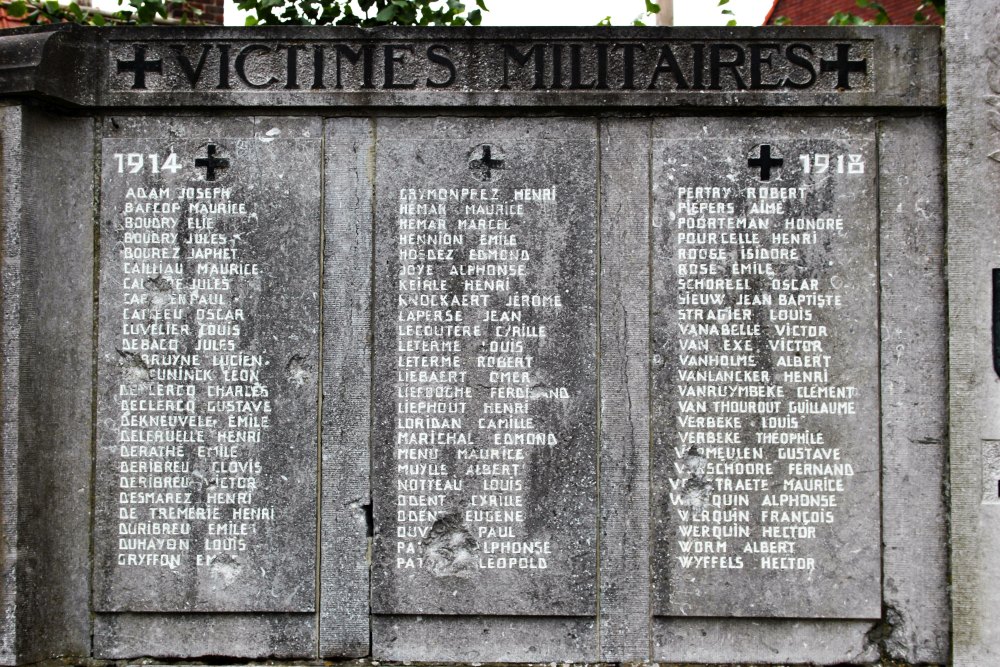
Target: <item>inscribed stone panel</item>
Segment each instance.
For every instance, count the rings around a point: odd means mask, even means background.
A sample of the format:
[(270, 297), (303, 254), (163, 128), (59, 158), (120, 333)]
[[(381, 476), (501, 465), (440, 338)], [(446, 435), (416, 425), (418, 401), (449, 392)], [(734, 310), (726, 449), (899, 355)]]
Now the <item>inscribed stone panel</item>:
[(278, 124), (261, 125), (257, 134), (237, 124), (193, 130), (181, 124), (161, 137), (106, 137), (102, 146), (102, 180), (95, 607), (101, 611), (312, 611), (315, 585), (319, 248), (321, 142), (316, 138), (288, 137), (288, 127)]
[(594, 613), (596, 568), (596, 130), (590, 122), (411, 120), (380, 123), (377, 146), (375, 412), (373, 491), (375, 528), (372, 604), (376, 612), (508, 615), (586, 615)]
[(848, 130), (820, 123), (782, 128), (718, 124), (699, 127), (699, 133), (654, 140), (652, 387), (655, 612), (661, 615), (853, 618), (880, 617), (879, 414), (875, 143), (872, 129), (853, 124)]

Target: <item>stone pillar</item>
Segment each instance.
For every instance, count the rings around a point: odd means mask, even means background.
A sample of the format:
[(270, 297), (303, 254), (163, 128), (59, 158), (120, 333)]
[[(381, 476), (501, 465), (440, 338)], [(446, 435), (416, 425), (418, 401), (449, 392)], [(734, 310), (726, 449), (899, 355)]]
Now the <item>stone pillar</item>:
[(1000, 26), (995, 19), (1000, 3), (995, 0), (955, 0), (949, 3), (947, 39), (949, 277), (951, 485), (953, 656), (956, 667), (995, 664), (1000, 656), (1000, 629), (995, 620), (1000, 611), (1000, 561), (995, 554), (1000, 547), (1000, 252), (1000, 231), (996, 223), (1000, 210), (1000, 117), (996, 109), (1000, 102)]

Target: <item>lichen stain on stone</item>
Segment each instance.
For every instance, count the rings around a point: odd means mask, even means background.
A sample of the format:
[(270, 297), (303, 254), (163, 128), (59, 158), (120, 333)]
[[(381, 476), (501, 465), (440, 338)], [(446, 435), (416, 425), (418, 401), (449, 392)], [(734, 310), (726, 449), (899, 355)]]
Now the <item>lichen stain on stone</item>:
[(144, 280), (143, 286), (148, 292), (152, 292), (150, 299), (150, 305), (155, 308), (163, 308), (169, 304), (170, 300), (170, 293), (173, 287), (172, 281), (161, 275), (158, 275)]
[(157, 275), (153, 277), (145, 279), (143, 284), (144, 288), (150, 291), (156, 291), (165, 292), (170, 291), (172, 286), (170, 281), (165, 278), (161, 275)]
[(309, 379), (311, 374), (304, 362), (304, 357), (296, 354), (291, 357), (286, 367), (289, 380), (297, 386), (303, 386)]
[(119, 363), (122, 373), (122, 383), (130, 386), (145, 385), (151, 383), (150, 370), (139, 354), (132, 353), (120, 350), (116, 350), (120, 356)]
[(690, 447), (683, 460), (683, 467), (690, 476), (685, 480), (681, 491), (683, 496), (694, 512), (701, 512), (709, 509), (711, 505), (711, 497), (713, 489), (713, 484), (705, 478), (707, 460), (699, 453), (695, 447)]
[(478, 571), (479, 544), (464, 524), (460, 512), (441, 514), (433, 525), (424, 544), (424, 565), (434, 576), (441, 577), (451, 576), (470, 577)]
[(237, 580), (243, 567), (231, 556), (227, 554), (221, 554), (213, 559), (210, 569), (210, 572), (214, 580), (221, 580), (222, 585), (227, 587)]

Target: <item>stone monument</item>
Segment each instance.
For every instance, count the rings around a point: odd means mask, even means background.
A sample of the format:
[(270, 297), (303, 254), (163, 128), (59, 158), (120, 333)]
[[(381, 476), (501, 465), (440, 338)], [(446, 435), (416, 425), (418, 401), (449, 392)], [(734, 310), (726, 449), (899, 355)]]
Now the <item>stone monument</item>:
[[(0, 138), (3, 436), (0, 661), (13, 666), (65, 655), (74, 659), (377, 660), (433, 662), (612, 662), (808, 664), (947, 663), (954, 604), (956, 665), (988, 665), (996, 643), (969, 595), (988, 595), (969, 503), (996, 505), (1000, 449), (956, 429), (951, 470), (955, 533), (948, 534), (948, 338), (951, 331), (951, 419), (977, 388), (965, 366), (988, 339), (979, 308), (948, 312), (945, 279), (945, 167), (942, 38), (939, 28), (585, 29), (89, 29), (61, 26), (0, 34)], [(987, 203), (954, 202), (984, 228), (952, 244), (952, 258), (991, 251)], [(952, 262), (952, 298), (986, 300), (985, 268)], [(959, 193), (987, 177), (959, 171)], [(949, 541), (953, 536), (955, 592), (949, 597)]]

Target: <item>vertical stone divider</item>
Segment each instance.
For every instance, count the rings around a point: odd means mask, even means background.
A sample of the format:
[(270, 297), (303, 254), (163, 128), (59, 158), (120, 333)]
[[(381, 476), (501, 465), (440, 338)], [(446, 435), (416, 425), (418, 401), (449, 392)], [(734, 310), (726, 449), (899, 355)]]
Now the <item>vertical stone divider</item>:
[(17, 570), (18, 508), (18, 440), (19, 373), (20, 293), (21, 282), (19, 236), (19, 223), (21, 212), (21, 183), (20, 176), (22, 107), (8, 107), (0, 110), (0, 181), (3, 189), (0, 198), (0, 223), (2, 227), (2, 252), (0, 264), (2, 318), (0, 332), (0, 345), (2, 349), (2, 366), (0, 372), (3, 399), (0, 432), (2, 442), (0, 507), (0, 554), (2, 558), (0, 577), (3, 621), (0, 627), (0, 660), (5, 666), (17, 663), (17, 604), (18, 574)]
[[(36, 662), (57, 655), (86, 656), (90, 648), (90, 536), (92, 479), (91, 448), (93, 409), (92, 385), (94, 341), (93, 283), (94, 259), (94, 121), (89, 118), (68, 118), (28, 109), (23, 117), (22, 210), (20, 235), (22, 279), (19, 386), (19, 494), (18, 521), (22, 528), (18, 541), (19, 567), (24, 574), (18, 612), (20, 628), (18, 640), (19, 663)], [(52, 183), (60, 183), (58, 193), (53, 195)]]
[[(69, 119), (22, 107), (9, 107), (0, 112), (0, 178), (2, 182), (2, 305), (3, 480), (2, 543), (3, 628), (0, 632), (0, 664), (32, 663), (58, 655), (84, 656), (90, 651), (89, 568), (91, 471), (89, 446), (92, 420), (93, 301), (93, 121), (88, 118)], [(50, 191), (52, 182), (61, 184), (57, 198)]]
[(650, 124), (644, 121), (606, 120), (600, 125), (600, 418), (600, 482), (601, 506), (600, 553), (600, 662), (638, 662), (650, 659), (649, 488), (649, 166)]
[[(941, 371), (947, 364), (947, 295), (944, 272), (944, 225), (943, 143), (941, 120), (936, 117), (882, 120), (879, 140), (882, 421), (883, 565), (883, 655), (905, 662), (945, 664), (949, 653), (947, 519), (948, 510), (943, 481), (947, 473), (947, 378)], [(912, 484), (913, 479), (942, 480), (942, 484)]]
[(324, 265), (322, 453), (321, 508), (321, 581), (319, 649), (320, 657), (362, 657), (370, 653), (369, 597), (370, 475), (372, 312), (372, 232), (374, 161), (374, 122), (368, 118), (328, 119), (325, 130), (325, 176)]
[(949, 374), (951, 502), (952, 618), (953, 664), (957, 667), (976, 667), (1000, 661), (1000, 560), (995, 556), (1000, 547), (1000, 465), (1000, 381), (996, 348), (997, 336), (993, 272), (1000, 267), (1000, 193), (1000, 113), (1000, 24), (995, 20), (1000, 4), (995, 0), (953, 0), (948, 4), (947, 51), (948, 204)]

